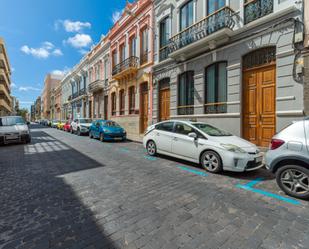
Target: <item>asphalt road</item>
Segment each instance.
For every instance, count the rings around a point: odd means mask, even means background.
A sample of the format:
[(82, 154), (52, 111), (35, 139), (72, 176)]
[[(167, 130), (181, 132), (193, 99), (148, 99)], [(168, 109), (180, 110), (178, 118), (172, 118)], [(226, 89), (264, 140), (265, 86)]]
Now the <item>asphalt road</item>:
[(248, 173), (227, 173), (216, 175), (205, 172), (197, 165), (165, 157), (147, 157), (141, 144), (129, 142), (104, 143), (90, 139), (86, 136), (81, 137), (53, 129), (36, 126), (32, 126), (32, 143), (28, 145), (9, 145), (0, 147), (0, 248), (109, 248), (139, 248), (148, 249), (164, 248), (168, 249), (179, 248), (195, 249), (200, 248), (247, 248), (309, 248), (309, 203), (291, 198), (283, 194), (277, 186), (272, 175), (264, 169)]

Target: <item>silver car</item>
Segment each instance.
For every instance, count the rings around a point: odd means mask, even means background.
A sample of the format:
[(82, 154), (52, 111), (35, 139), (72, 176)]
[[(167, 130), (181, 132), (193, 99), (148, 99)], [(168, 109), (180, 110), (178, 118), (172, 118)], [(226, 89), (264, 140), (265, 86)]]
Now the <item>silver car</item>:
[(270, 145), (270, 149), (266, 154), (265, 161), (266, 159), (266, 167), (272, 172), (276, 174), (276, 181), (280, 188), (287, 194), (294, 197), (304, 199), (309, 199), (309, 120), (303, 120), (301, 121), (295, 122), (284, 129), (274, 136)]
[(0, 144), (6, 144), (10, 143), (19, 142), (30, 143), (31, 141), (31, 137), (29, 128), (27, 124), (23, 118), (19, 116), (3, 116), (5, 117), (0, 117)]

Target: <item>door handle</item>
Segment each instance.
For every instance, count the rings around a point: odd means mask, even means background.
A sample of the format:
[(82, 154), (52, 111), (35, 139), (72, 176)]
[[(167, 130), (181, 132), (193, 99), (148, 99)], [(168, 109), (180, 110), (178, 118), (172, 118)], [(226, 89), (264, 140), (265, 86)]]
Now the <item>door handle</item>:
[(174, 141), (178, 141), (178, 138), (174, 137), (173, 139)]
[(160, 134), (158, 133), (155, 134), (158, 136), (160, 136)]

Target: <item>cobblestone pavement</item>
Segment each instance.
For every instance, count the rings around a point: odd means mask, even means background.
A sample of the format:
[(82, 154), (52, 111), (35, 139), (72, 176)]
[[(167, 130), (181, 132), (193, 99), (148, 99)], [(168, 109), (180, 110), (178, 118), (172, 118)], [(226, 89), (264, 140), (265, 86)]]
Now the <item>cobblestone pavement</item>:
[(256, 172), (237, 174), (228, 172), (222, 175), (206, 174), (196, 165), (165, 157), (147, 157), (141, 144), (127, 142), (103, 143), (53, 129), (34, 126), (32, 130), (33, 142), (28, 145), (12, 145), (0, 147), (0, 248), (41, 248), (133, 248), (153, 249), (160, 248), (172, 249), (177, 248), (191, 249), (204, 248), (247, 248), (309, 248), (309, 202), (290, 203), (237, 187), (236, 184), (245, 184), (259, 177), (265, 179), (254, 187), (285, 197), (276, 185), (272, 175), (263, 169)]

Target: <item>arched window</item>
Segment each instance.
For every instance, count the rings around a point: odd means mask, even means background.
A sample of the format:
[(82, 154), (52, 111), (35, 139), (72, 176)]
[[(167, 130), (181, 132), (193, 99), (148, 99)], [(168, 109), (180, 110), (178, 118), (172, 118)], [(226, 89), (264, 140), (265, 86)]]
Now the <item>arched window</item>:
[(112, 116), (115, 116), (116, 114), (116, 94), (114, 91), (111, 95), (111, 110)]
[(129, 96), (128, 94), (129, 100), (129, 114), (134, 114), (135, 112), (135, 88), (136, 87), (133, 86), (129, 87)]
[(209, 114), (210, 113), (227, 113), (227, 104), (226, 106), (227, 98), (227, 62), (217, 62), (207, 67), (205, 71), (205, 113)]
[(121, 91), (120, 89), (119, 96), (119, 101), (120, 115), (124, 115), (125, 113), (125, 96), (124, 89), (122, 89)]
[(188, 71), (178, 76), (178, 115), (189, 115), (194, 113), (194, 71)]

